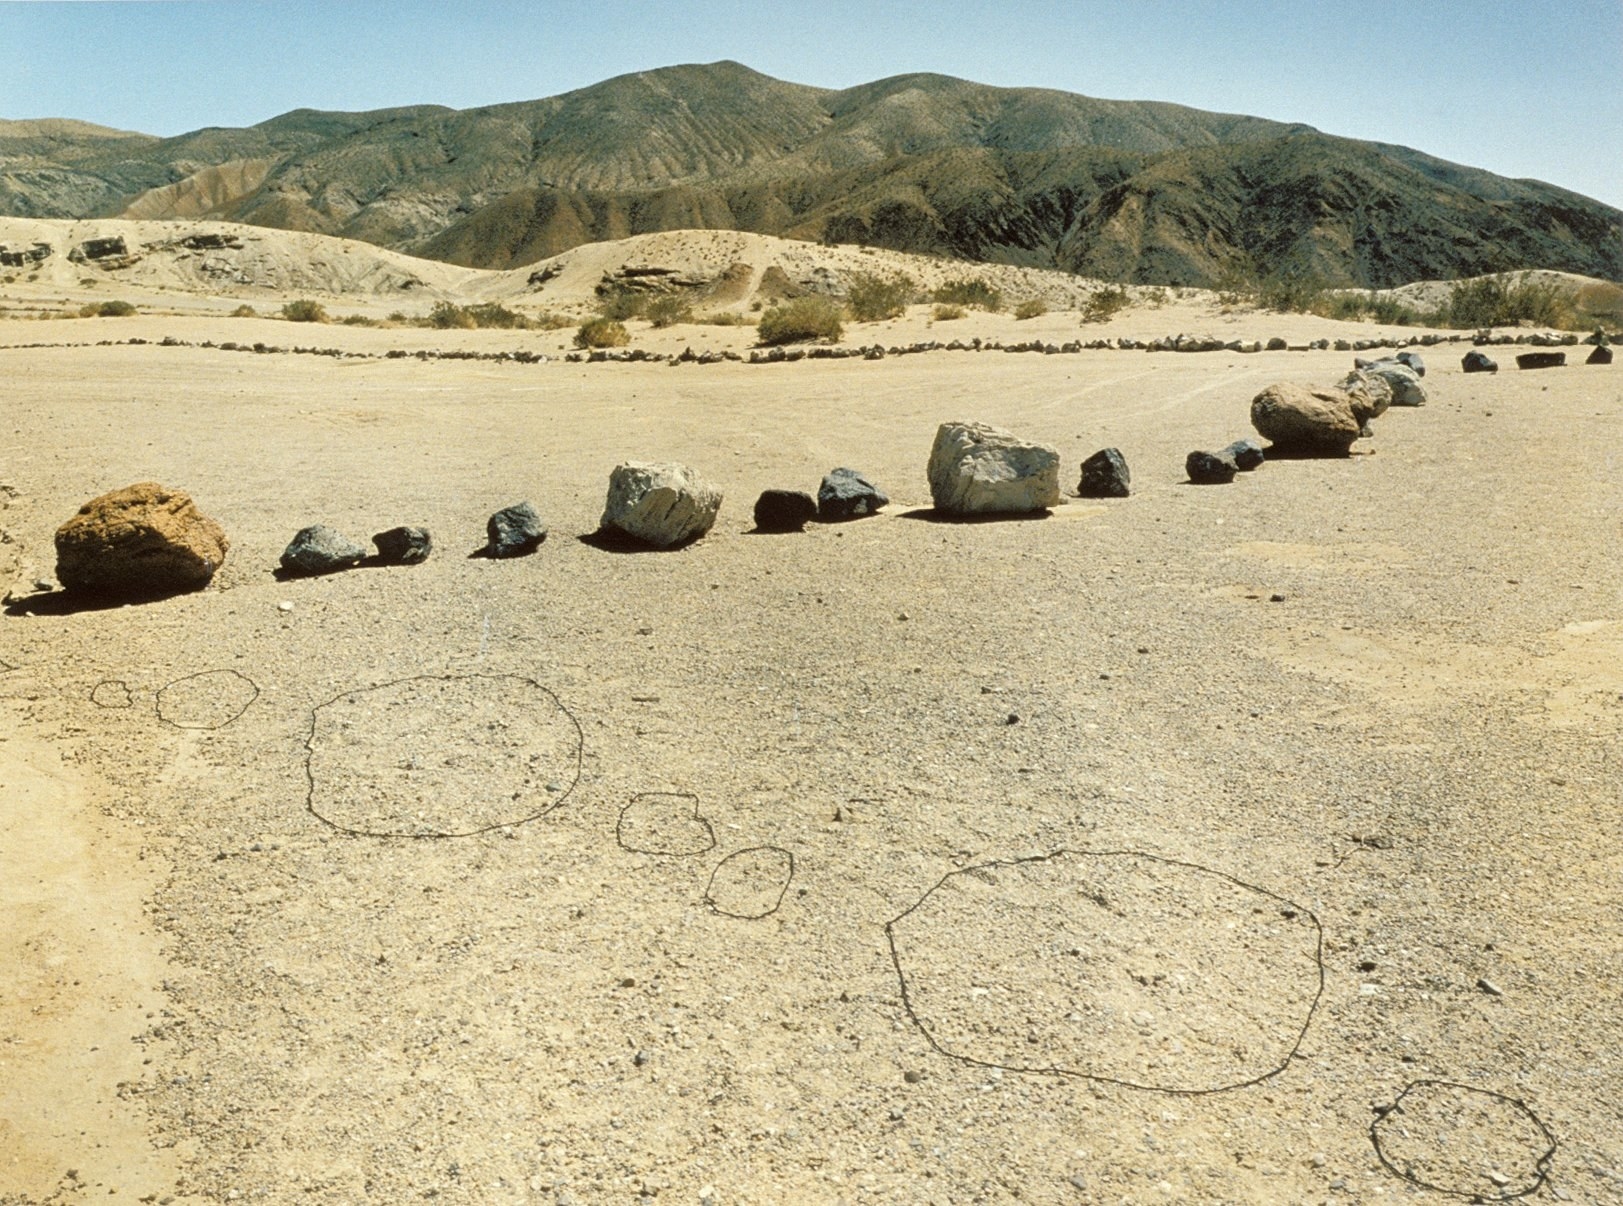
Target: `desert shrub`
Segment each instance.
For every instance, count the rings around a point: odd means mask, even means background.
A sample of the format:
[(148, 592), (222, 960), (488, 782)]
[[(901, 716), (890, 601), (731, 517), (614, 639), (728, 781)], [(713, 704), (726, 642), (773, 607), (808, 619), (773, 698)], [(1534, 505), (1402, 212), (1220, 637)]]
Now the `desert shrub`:
[(623, 323), (604, 316), (600, 316), (582, 322), (575, 333), (574, 343), (577, 348), (587, 349), (620, 347), (628, 345), (630, 341), (629, 334)]
[(1525, 273), (1518, 276), (1487, 276), (1455, 283), (1440, 313), (1444, 325), (1458, 329), (1517, 325), (1524, 322), (1539, 326), (1562, 327), (1575, 322), (1573, 307), (1554, 282), (1538, 282)]
[(338, 320), (343, 325), (350, 326), (375, 327), (379, 325), (376, 320), (362, 314), (349, 314)]
[(1002, 309), (1002, 292), (981, 278), (958, 278), (944, 282), (932, 291), (930, 300), (937, 303), (967, 306), (995, 312)]
[(815, 340), (837, 341), (843, 334), (843, 306), (828, 297), (808, 296), (789, 301), (765, 311), (758, 324), (758, 341), (765, 346)]
[(909, 276), (902, 274), (887, 277), (865, 272), (853, 275), (847, 289), (846, 304), (853, 320), (860, 322), (879, 321), (899, 317), (918, 294), (918, 284)]
[(235, 308), (229, 316), (236, 318), (253, 317), (257, 317), (257, 312), (253, 306), (245, 303)]
[(742, 314), (732, 311), (718, 311), (698, 316), (695, 321), (706, 325), (725, 326), (729, 327), (734, 326), (749, 325), (749, 320)]
[(1609, 282), (1595, 282), (1582, 286), (1577, 293), (1574, 300), (1577, 324), (1586, 327), (1605, 325), (1615, 328), (1623, 325), (1623, 287)]
[(645, 314), (650, 299), (644, 293), (624, 288), (614, 288), (599, 295), (598, 310), (602, 317), (619, 322), (641, 317)]
[(123, 317), (133, 315), (138, 311), (132, 303), (121, 300), (109, 300), (97, 303), (88, 303), (79, 310), (80, 317)]
[(1084, 323), (1107, 322), (1115, 315), (1130, 304), (1130, 296), (1125, 288), (1119, 285), (1113, 285), (1096, 290), (1088, 299), (1081, 312), (1081, 318)]
[(1014, 317), (1018, 320), (1025, 320), (1035, 318), (1046, 314), (1048, 310), (1047, 302), (1040, 298), (1029, 298), (1019, 303), (1014, 310)]
[(466, 307), (476, 327), (498, 329), (528, 329), (530, 325), (529, 320), (523, 315), (494, 302), (487, 302)]
[[(1169, 299), (1168, 291), (1162, 286), (1141, 291), (1140, 300), (1151, 308), (1160, 308), (1166, 305)], [(1181, 298), (1182, 294), (1180, 289), (1176, 295)]]
[(1324, 282), (1312, 274), (1303, 272), (1278, 272), (1267, 275), (1259, 284), (1256, 291), (1256, 304), (1269, 311), (1295, 313), (1313, 313), (1322, 304), (1325, 288)]
[(655, 328), (665, 328), (679, 323), (692, 321), (692, 309), (685, 299), (675, 294), (664, 294), (649, 301), (644, 310), (644, 315)]
[(435, 304), (424, 320), (425, 325), (437, 329), (475, 329), (476, 323), (466, 308), (447, 301), (442, 301)]
[(938, 304), (933, 307), (931, 315), (934, 321), (949, 321), (963, 318), (967, 312), (963, 306), (954, 304)]
[(287, 321), (324, 323), (328, 321), (327, 313), (321, 304), (311, 299), (298, 299), (287, 303), (280, 310), (281, 317)]
[(534, 328), (546, 331), (557, 330), (574, 325), (574, 320), (570, 318), (552, 311), (543, 311), (530, 321)]

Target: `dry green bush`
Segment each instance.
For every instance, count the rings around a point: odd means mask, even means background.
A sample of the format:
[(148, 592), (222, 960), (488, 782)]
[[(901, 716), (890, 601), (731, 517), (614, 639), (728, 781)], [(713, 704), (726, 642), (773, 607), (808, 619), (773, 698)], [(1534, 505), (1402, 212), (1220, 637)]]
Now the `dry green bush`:
[(992, 312), (1001, 311), (1003, 302), (1001, 291), (983, 279), (976, 277), (947, 280), (931, 291), (930, 300), (937, 303), (972, 307)]
[(245, 303), (238, 306), (231, 312), (230, 317), (238, 318), (249, 317), (257, 317), (257, 312), (253, 306)]
[(327, 313), (321, 304), (310, 299), (297, 299), (287, 303), (281, 308), (280, 315), (284, 320), (295, 322), (307, 322), (324, 323), (328, 321)]
[(1096, 290), (1088, 299), (1081, 312), (1081, 319), (1083, 323), (1107, 322), (1116, 314), (1127, 307), (1131, 301), (1128, 291), (1120, 285), (1113, 285)]
[(932, 308), (931, 316), (934, 321), (949, 321), (963, 318), (967, 312), (963, 306), (954, 304), (937, 304)]
[(1017, 305), (1014, 311), (1014, 317), (1018, 320), (1026, 320), (1042, 316), (1048, 312), (1047, 302), (1040, 298), (1028, 298)]
[(852, 276), (847, 290), (846, 305), (854, 321), (863, 322), (879, 321), (899, 317), (918, 294), (918, 283), (905, 273), (886, 277), (871, 273), (857, 273)]
[(578, 328), (574, 338), (574, 346), (583, 349), (597, 349), (627, 346), (631, 340), (624, 323), (602, 316), (585, 320)]
[(843, 307), (831, 298), (820, 296), (810, 296), (790, 300), (765, 311), (758, 324), (758, 340), (763, 346), (818, 340), (833, 342), (839, 340), (843, 333)]
[(121, 300), (109, 300), (97, 303), (88, 303), (81, 308), (78, 313), (80, 317), (123, 317), (137, 314), (137, 308), (131, 303)]
[(665, 294), (651, 300), (644, 308), (644, 315), (653, 327), (662, 329), (692, 320), (692, 308), (684, 298), (675, 294)]

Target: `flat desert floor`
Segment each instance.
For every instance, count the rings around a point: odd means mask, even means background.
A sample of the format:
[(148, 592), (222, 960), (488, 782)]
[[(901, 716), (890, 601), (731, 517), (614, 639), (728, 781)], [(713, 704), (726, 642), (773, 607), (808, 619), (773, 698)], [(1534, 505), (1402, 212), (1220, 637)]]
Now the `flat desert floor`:
[[(25, 583), (52, 576), (52, 533), (87, 498), (141, 480), (184, 490), (231, 535), (230, 556), (208, 590), (142, 606), (82, 610), (24, 601), (0, 616), (0, 961), (0, 1202), (1309, 1203), (1499, 1199), (1623, 1202), (1623, 861), (1618, 835), (1623, 719), (1623, 369), (1579, 367), (1464, 376), (1458, 344), (1426, 350), (1428, 406), (1387, 412), (1349, 459), (1274, 461), (1222, 488), (1185, 484), (1184, 454), (1249, 435), (1249, 399), (1273, 380), (1337, 381), (1350, 352), (947, 354), (771, 365), (528, 364), (382, 358), (389, 348), (560, 351), (568, 334), (294, 326), (269, 320), (146, 316), (0, 325), (5, 568)], [(1131, 498), (1067, 502), (1040, 520), (955, 524), (933, 518), (923, 468), (938, 423), (983, 420), (1060, 447), (1070, 488), (1086, 455), (1116, 445), (1132, 467)], [(593, 544), (610, 469), (626, 458), (687, 462), (726, 493), (716, 529), (677, 552), (629, 553)], [(364, 540), (398, 523), (429, 527), (436, 550), (427, 563), (282, 582), (272, 574), (293, 532), (318, 522)], [(752, 534), (751, 504), (765, 487), (807, 489), (842, 464), (867, 472), (893, 499), (881, 515), (792, 535)], [(920, 313), (847, 341), (1176, 334), (1195, 318), (1137, 310), (1105, 328), (977, 315), (927, 331)], [(534, 556), (473, 558), (492, 510), (527, 498), (551, 528)], [(1294, 316), (1203, 316), (1224, 337), (1306, 339), (1368, 330)], [(162, 340), (326, 345), (370, 355), (338, 359), (159, 345)], [(638, 347), (746, 347), (747, 328), (639, 332)]]

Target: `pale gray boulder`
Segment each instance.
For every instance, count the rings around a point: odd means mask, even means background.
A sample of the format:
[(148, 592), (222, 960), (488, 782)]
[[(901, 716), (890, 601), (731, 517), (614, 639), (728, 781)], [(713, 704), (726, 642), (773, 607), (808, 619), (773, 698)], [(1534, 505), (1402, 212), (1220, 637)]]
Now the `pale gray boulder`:
[(716, 521), (723, 495), (688, 466), (672, 463), (625, 462), (613, 469), (600, 527), (620, 532), (652, 546), (666, 548), (693, 540), (707, 533)]
[(949, 514), (1020, 514), (1046, 510), (1060, 504), (1059, 453), (1054, 447), (1025, 440), (1007, 431), (979, 422), (948, 422), (939, 427), (927, 468), (934, 507)]

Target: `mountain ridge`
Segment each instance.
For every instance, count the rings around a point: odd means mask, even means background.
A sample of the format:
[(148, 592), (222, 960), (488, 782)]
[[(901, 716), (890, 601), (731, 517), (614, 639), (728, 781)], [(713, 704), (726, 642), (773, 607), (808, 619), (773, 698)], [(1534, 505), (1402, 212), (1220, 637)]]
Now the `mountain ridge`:
[(1623, 212), (1554, 185), (1506, 178), (1397, 145), (1338, 138), (1305, 125), (1150, 101), (1110, 101), (1051, 89), (1003, 88), (921, 71), (836, 90), (785, 82), (729, 60), (633, 72), (552, 97), (465, 109), (421, 104), (350, 113), (297, 109), (244, 129), (209, 127), (164, 139), (59, 119), (0, 123), (0, 213), (30, 217), (208, 218), (337, 235), (471, 267), (516, 267), (580, 244), (694, 226), (1049, 267), (1143, 283), (1210, 285), (1237, 275), (1310, 274), (1335, 284), (1385, 288), (1408, 281), (1536, 266), (1623, 281)]

